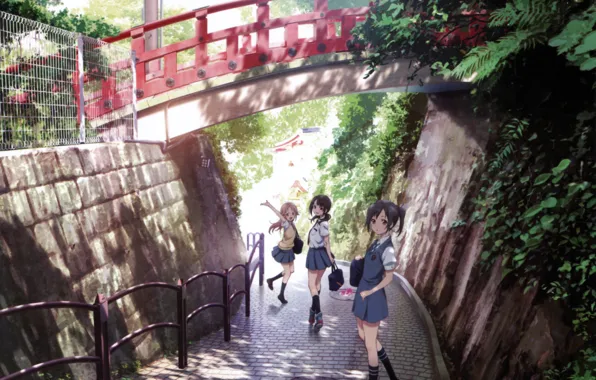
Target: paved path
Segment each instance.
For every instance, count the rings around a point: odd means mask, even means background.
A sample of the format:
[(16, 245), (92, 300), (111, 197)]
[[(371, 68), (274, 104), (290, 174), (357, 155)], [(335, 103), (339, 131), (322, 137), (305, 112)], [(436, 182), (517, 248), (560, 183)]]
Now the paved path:
[[(244, 305), (232, 319), (231, 342), (224, 342), (223, 331), (215, 332), (189, 347), (188, 367), (183, 370), (177, 369), (177, 357), (161, 359), (141, 369), (135, 379), (252, 379), (256, 380), (305, 378), (348, 379), (368, 379), (368, 368), (364, 344), (358, 338), (355, 319), (351, 312), (352, 302), (331, 298), (328, 291), (327, 272), (323, 279), (321, 302), (325, 325), (318, 334), (314, 332), (307, 322), (311, 299), (307, 287), (307, 274), (305, 266), (305, 254), (301, 254), (296, 261), (296, 270), (286, 290), (287, 305), (281, 305), (277, 298), (281, 281), (275, 282), (275, 291), (268, 290), (266, 283), (260, 289), (257, 274), (252, 287), (250, 319), (244, 316)], [(425, 329), (408, 297), (395, 280), (387, 289), (387, 296), (390, 302), (389, 317), (381, 324), (379, 338), (389, 354), (393, 365), (400, 380), (435, 379), (429, 343)], [(266, 251), (266, 278), (280, 272), (281, 266), (273, 261)], [(380, 368), (380, 379), (388, 379), (381, 363)], [(348, 267), (343, 267), (345, 279), (349, 278)]]

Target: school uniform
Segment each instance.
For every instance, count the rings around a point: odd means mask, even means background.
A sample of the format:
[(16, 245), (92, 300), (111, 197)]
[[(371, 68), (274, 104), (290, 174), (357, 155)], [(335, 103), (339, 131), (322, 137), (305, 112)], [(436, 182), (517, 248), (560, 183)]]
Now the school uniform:
[(309, 248), (306, 261), (306, 268), (313, 270), (323, 270), (332, 265), (331, 261), (324, 245), (324, 238), (329, 236), (329, 225), (327, 221), (317, 221), (309, 232), (308, 241)]
[(367, 290), (371, 290), (383, 280), (385, 271), (394, 270), (396, 263), (395, 252), (389, 235), (379, 240), (375, 241), (367, 251), (364, 258), (364, 267), (362, 277), (358, 286), (354, 301), (352, 310), (355, 316), (364, 321), (371, 323), (375, 323), (384, 320), (388, 315), (388, 306), (385, 291), (384, 289), (377, 291), (362, 299), (360, 292)]
[(282, 226), (284, 230), (282, 238), (278, 245), (273, 248), (272, 253), (273, 258), (279, 263), (289, 263), (295, 261), (295, 255), (293, 251), (294, 241), (296, 235), (296, 231), (293, 225), (286, 220), (282, 222)]

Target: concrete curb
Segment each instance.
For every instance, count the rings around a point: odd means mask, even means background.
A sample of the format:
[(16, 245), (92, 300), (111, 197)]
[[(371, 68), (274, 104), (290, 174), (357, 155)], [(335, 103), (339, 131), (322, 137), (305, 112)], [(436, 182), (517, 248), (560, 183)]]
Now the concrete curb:
[[(438, 379), (439, 380), (451, 380), (450, 376), (443, 358), (435, 326), (429, 313), (422, 301), (406, 278), (394, 272), (394, 277), (398, 280), (400, 285), (410, 299), (414, 304), (422, 320), (426, 327), (432, 351), (433, 361)], [(346, 261), (337, 259), (336, 262), (349, 268), (351, 263)], [(344, 280), (349, 280), (349, 278)]]

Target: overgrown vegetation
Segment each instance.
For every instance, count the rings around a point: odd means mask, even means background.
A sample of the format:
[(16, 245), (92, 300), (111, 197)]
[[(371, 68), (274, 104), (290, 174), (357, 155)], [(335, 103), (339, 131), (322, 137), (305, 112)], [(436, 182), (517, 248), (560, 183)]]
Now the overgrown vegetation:
[[(486, 158), (478, 195), (474, 200), (474, 211), (470, 222), (485, 221), (484, 248), (481, 261), (484, 268), (490, 267), (498, 257), (503, 257), (503, 277), (516, 279), (527, 290), (538, 286), (541, 296), (560, 301), (566, 310), (576, 333), (584, 339), (585, 349), (566, 363), (559, 363), (545, 374), (552, 379), (592, 379), (596, 370), (595, 340), (596, 308), (596, 137), (595, 130), (596, 6), (593, 1), (562, 1), (528, 0), (472, 2), (429, 0), (402, 4), (392, 1), (377, 1), (369, 18), (354, 30), (361, 44), (372, 44), (373, 50), (368, 60), (371, 70), (393, 59), (406, 58), (416, 61), (413, 73), (420, 67), (431, 66), (433, 71), (459, 79), (470, 78), (479, 85), (473, 93), (478, 104), (496, 111), (504, 121)], [(488, 21), (480, 12), (481, 8), (491, 13)], [(487, 42), (482, 46), (472, 46), (481, 39)], [(467, 28), (474, 23), (481, 28)], [(436, 39), (437, 33), (446, 33), (442, 37)]]
[(336, 256), (346, 258), (360, 254), (359, 249), (366, 245), (370, 236), (363, 228), (363, 216), (368, 205), (381, 197), (385, 185), (390, 171), (398, 161), (405, 167), (415, 149), (420, 133), (424, 111), (416, 112), (414, 105), (425, 100), (425, 95), (391, 93), (387, 94), (365, 94), (344, 96), (336, 110), (341, 124), (334, 131), (334, 143), (319, 157), (319, 170), (323, 173), (315, 193), (329, 194), (333, 201), (332, 244)]

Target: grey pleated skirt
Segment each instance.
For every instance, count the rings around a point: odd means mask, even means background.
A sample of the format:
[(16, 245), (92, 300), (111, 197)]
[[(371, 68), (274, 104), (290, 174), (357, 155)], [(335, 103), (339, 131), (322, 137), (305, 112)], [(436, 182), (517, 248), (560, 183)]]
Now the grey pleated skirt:
[(314, 248), (310, 247), (307, 254), (306, 264), (306, 268), (313, 270), (322, 270), (327, 268), (331, 266), (332, 264), (326, 251), (325, 247), (318, 248)]
[(289, 263), (294, 261), (295, 259), (295, 255), (292, 249), (284, 250), (280, 249), (279, 246), (275, 246), (272, 251), (272, 255), (275, 260), (279, 263)]

